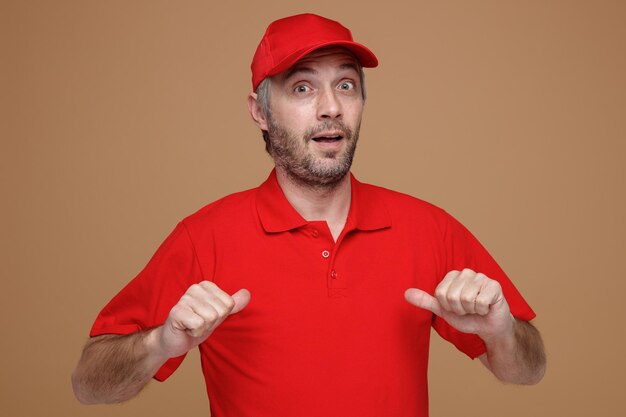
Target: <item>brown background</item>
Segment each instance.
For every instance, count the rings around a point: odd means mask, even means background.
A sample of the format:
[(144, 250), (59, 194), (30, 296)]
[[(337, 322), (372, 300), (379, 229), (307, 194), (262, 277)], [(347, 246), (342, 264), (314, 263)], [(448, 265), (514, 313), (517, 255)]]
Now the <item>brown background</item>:
[(621, 413), (624, 388), (624, 307), (626, 112), (626, 1), (319, 1), (311, 4), (291, 1), (3, 1), (0, 28), (2, 44), (2, 113), (1, 353), (1, 416), (207, 416), (208, 408), (195, 352), (166, 384), (154, 383), (136, 400), (120, 406), (81, 406), (72, 398), (69, 377), (96, 313), (143, 265), (179, 219), (221, 196), (259, 184), (271, 169), (260, 136), (247, 115), (245, 98), (250, 87), (249, 61), (269, 20), (308, 10), (340, 20), (380, 57), (381, 67), (367, 72), (369, 96), (354, 173), (362, 180), (413, 194), (443, 207), (465, 223), (493, 253), (538, 313), (549, 356), (549, 370), (542, 384), (532, 388), (501, 385), (476, 362), (472, 362), (434, 336), (430, 377), (432, 416), (613, 416)]

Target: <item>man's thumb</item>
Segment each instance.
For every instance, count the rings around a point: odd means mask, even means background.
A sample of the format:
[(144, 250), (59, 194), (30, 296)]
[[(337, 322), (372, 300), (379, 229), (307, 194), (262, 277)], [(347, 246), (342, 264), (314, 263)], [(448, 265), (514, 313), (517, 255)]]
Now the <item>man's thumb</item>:
[(440, 317), (442, 309), (438, 301), (432, 296), (426, 292), (422, 290), (415, 288), (411, 288), (405, 291), (405, 297), (406, 301), (415, 306), (428, 310)]
[(250, 292), (246, 289), (241, 289), (231, 296), (235, 302), (235, 305), (229, 314), (233, 314), (237, 313), (247, 306), (250, 300), (251, 296)]

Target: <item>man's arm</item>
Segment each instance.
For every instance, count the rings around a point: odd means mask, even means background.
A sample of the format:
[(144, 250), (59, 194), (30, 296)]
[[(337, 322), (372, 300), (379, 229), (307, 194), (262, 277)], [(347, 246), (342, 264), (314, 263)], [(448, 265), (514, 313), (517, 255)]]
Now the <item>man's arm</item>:
[(76, 398), (82, 403), (86, 404), (103, 403), (115, 403), (125, 401), (135, 396), (150, 380), (160, 367), (169, 358), (160, 356), (157, 351), (152, 351), (147, 340), (155, 329), (126, 335), (103, 335), (92, 338), (86, 343), (79, 362), (72, 376), (72, 384)]
[(406, 291), (405, 298), (411, 304), (428, 310), (442, 318), (453, 327), (462, 332), (476, 334), (483, 339), (488, 351), (480, 357), (482, 363), (498, 378), (503, 382), (521, 384), (536, 384), (543, 378), (546, 366), (546, 360), (540, 333), (529, 323), (516, 320), (511, 313), (498, 282), (469, 269), (461, 271), (450, 271), (435, 290), (435, 297), (421, 290), (413, 288)]
[(484, 340), (487, 347), (487, 352), (479, 357), (482, 363), (499, 379), (504, 382), (532, 385), (538, 383), (544, 375), (546, 367), (546, 359), (542, 339), (537, 329), (529, 322), (515, 320), (512, 335), (501, 340)]
[(181, 356), (207, 339), (214, 329), (230, 315), (240, 311), (249, 303), (251, 293), (243, 289), (230, 296), (211, 282), (205, 281), (192, 285), (171, 310), (165, 323), (160, 327), (127, 335), (106, 335), (95, 337), (87, 343), (77, 366), (72, 376), (72, 385), (76, 396), (79, 401), (86, 404), (123, 402), (133, 397), (144, 387), (163, 364), (170, 358)]

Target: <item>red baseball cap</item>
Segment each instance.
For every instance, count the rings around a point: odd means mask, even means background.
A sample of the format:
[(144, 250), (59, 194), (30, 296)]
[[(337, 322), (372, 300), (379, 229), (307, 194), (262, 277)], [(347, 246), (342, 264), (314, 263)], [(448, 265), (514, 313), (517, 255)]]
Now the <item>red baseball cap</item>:
[(363, 67), (375, 67), (379, 64), (376, 56), (366, 47), (353, 41), (351, 32), (338, 22), (313, 14), (299, 14), (274, 21), (268, 27), (255, 53), (251, 66), (253, 91), (255, 91), (262, 80), (269, 76), (278, 74), (290, 68), (301, 58), (315, 50), (330, 45), (336, 45), (344, 47), (354, 53)]

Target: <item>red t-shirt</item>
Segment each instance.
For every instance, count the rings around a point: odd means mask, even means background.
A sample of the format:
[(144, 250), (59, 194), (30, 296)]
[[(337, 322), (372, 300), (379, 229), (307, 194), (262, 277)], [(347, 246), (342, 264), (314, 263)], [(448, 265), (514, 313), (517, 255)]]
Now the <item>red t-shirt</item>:
[[(244, 310), (227, 318), (199, 348), (213, 417), (292, 416), (423, 416), (428, 416), (427, 365), (431, 327), (472, 359), (485, 352), (484, 342), (475, 335), (461, 333), (431, 313), (408, 304), (404, 299), (404, 290), (415, 286), (431, 293), (449, 270), (471, 268), (499, 281), (514, 317), (529, 321), (535, 315), (502, 270), (472, 234), (443, 210), (413, 197), (352, 180), (352, 199), (346, 226), (335, 244), (325, 221), (306, 221), (293, 209), (284, 196), (273, 173), (261, 187), (224, 197), (183, 220), (163, 243), (143, 271), (107, 304), (96, 320), (90, 336), (109, 333), (124, 334), (163, 324), (171, 309), (190, 285), (208, 279), (230, 294), (247, 287), (252, 299)], [(164, 381), (181, 364), (182, 357), (169, 360), (154, 377)]]

